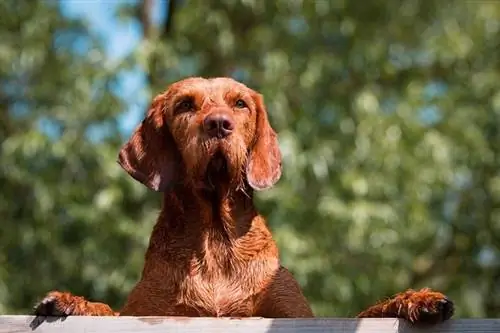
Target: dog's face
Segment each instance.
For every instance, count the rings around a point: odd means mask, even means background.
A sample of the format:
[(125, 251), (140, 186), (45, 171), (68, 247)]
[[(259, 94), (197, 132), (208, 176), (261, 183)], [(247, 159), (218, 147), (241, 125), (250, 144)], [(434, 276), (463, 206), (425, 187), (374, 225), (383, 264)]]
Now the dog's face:
[(235, 186), (242, 185), (242, 177), (247, 158), (248, 149), (253, 142), (258, 109), (256, 93), (240, 83), (233, 80), (221, 78), (209, 80), (195, 78), (184, 80), (174, 84), (168, 89), (166, 101), (166, 117), (170, 130), (182, 157), (189, 177), (196, 187), (212, 187), (221, 182), (228, 182)]
[(277, 182), (281, 174), (281, 157), (275, 132), (269, 124), (262, 96), (243, 84), (229, 78), (190, 78), (173, 83), (166, 91), (155, 98), (146, 117), (119, 153), (119, 163), (130, 175), (155, 191), (164, 191), (173, 184), (183, 182), (190, 186), (212, 190), (223, 189), (238, 189), (247, 182), (253, 189), (260, 190), (268, 188)]

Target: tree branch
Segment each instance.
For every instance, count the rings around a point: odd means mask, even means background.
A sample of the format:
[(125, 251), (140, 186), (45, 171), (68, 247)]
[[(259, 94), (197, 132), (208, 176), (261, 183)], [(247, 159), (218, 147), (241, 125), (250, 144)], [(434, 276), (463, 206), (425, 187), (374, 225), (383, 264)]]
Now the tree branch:
[[(140, 20), (143, 27), (143, 39), (151, 42), (155, 39), (162, 43), (172, 31), (172, 27), (173, 15), (177, 7), (175, 0), (170, 0), (165, 7), (166, 14), (164, 23), (163, 24), (163, 28), (159, 36), (155, 31), (155, 27), (152, 20), (153, 0), (142, 0), (139, 10)], [(155, 49), (149, 56), (146, 72), (146, 80), (148, 85), (154, 87), (158, 84), (158, 78), (154, 75), (157, 71), (158, 56)]]
[(152, 10), (153, 0), (143, 0), (140, 5), (140, 19), (143, 29), (143, 35), (144, 39), (150, 39), (153, 37), (154, 29), (151, 16)]
[(166, 39), (166, 37), (170, 34), (171, 34), (173, 22), (173, 18), (176, 10), (178, 6), (177, 5), (177, 1), (175, 0), (168, 0), (168, 4), (165, 8), (166, 12), (164, 25), (162, 34), (161, 35), (161, 39)]

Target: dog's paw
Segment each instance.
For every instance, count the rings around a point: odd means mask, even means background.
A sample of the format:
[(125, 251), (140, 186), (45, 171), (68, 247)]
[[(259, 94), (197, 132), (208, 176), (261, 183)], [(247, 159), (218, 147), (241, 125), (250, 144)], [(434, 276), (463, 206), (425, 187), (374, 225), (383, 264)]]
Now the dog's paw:
[(81, 297), (72, 295), (71, 293), (66, 292), (52, 291), (47, 294), (41, 301), (34, 306), (33, 310), (35, 315), (44, 316), (60, 316), (79, 315), (78, 309), (85, 300)]
[(449, 319), (454, 315), (454, 305), (452, 301), (448, 299), (445, 295), (427, 288), (416, 291), (410, 290), (396, 297), (399, 297), (398, 308), (398, 315), (414, 324), (430, 325), (439, 323)]

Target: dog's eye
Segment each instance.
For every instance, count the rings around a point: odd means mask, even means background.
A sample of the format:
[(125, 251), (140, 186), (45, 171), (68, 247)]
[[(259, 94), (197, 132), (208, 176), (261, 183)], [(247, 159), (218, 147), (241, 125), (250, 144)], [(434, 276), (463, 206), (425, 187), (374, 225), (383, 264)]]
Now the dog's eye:
[(238, 108), (247, 108), (247, 104), (241, 99), (240, 99), (236, 101), (235, 106)]
[(177, 104), (176, 109), (176, 113), (188, 112), (194, 109), (194, 103), (192, 99), (187, 99), (183, 100), (178, 103)]
[(182, 101), (179, 105), (180, 108), (188, 110), (188, 109), (192, 109), (193, 107), (193, 102), (190, 100), (184, 100), (186, 101)]

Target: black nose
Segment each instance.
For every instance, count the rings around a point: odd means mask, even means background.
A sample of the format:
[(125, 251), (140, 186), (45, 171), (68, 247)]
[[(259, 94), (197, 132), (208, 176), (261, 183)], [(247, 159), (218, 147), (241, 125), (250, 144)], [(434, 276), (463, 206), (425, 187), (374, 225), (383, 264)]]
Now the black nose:
[(218, 113), (212, 113), (205, 118), (203, 124), (204, 131), (211, 137), (215, 137), (222, 138), (226, 137), (231, 134), (234, 129), (234, 123), (232, 119), (228, 116), (224, 114)]

